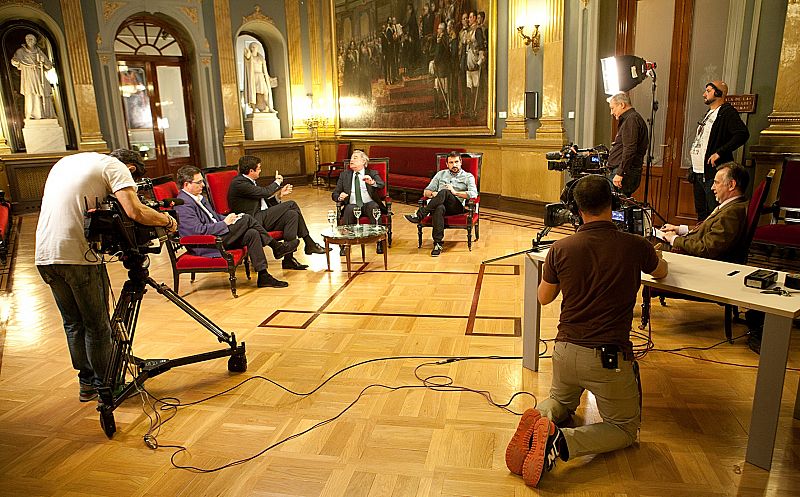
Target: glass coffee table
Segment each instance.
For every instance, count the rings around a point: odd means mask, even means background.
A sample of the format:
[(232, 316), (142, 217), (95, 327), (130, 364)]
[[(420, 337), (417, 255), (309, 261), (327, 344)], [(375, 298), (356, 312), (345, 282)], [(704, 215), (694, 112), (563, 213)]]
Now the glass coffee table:
[(360, 224), (356, 225), (341, 225), (322, 231), (321, 235), (324, 239), (326, 251), (326, 258), (328, 271), (330, 271), (330, 244), (336, 244), (344, 248), (346, 257), (348, 276), (350, 278), (351, 270), (351, 252), (348, 248), (353, 245), (361, 245), (362, 262), (365, 262), (365, 249), (364, 244), (372, 242), (383, 241), (383, 247), (384, 269), (388, 269), (388, 231), (386, 226), (367, 224)]

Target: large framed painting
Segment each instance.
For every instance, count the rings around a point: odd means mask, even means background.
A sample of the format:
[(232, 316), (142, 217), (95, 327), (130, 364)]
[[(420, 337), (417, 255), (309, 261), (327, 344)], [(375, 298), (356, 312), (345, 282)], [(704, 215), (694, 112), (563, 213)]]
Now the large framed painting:
[(338, 130), (343, 134), (372, 135), (387, 133), (410, 135), (493, 135), (495, 118), (496, 0), (330, 0), (332, 9), (333, 50), (336, 85)]

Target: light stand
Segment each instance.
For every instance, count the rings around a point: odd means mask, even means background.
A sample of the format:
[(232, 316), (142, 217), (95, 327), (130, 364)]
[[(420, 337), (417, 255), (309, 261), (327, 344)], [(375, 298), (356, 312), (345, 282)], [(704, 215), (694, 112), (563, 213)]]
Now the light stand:
[[(128, 271), (128, 280), (125, 282), (111, 320), (113, 349), (102, 387), (98, 388), (100, 403), (97, 408), (100, 414), (101, 427), (108, 438), (112, 437), (116, 430), (113, 412), (127, 397), (135, 393), (146, 380), (176, 367), (228, 356), (228, 370), (232, 372), (244, 372), (248, 368), (244, 341), (237, 345), (235, 334), (228, 334), (167, 286), (159, 283), (149, 276), (149, 272), (145, 265), (148, 256), (136, 253), (121, 256), (124, 266)], [(132, 355), (132, 345), (139, 312), (143, 296), (147, 290), (148, 285), (165, 297), (217, 337), (218, 341), (227, 344), (226, 348), (174, 359), (141, 359)], [(138, 371), (130, 383), (125, 383), (126, 373)]]

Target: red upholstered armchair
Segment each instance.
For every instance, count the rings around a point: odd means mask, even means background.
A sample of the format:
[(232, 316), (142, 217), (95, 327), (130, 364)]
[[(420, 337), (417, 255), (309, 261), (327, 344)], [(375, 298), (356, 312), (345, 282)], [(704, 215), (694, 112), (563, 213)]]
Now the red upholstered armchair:
[(336, 160), (333, 162), (325, 162), (318, 165), (315, 175), (315, 181), (320, 181), (324, 180), (327, 188), (331, 188), (331, 184), (336, 182), (342, 171), (346, 167), (344, 163), (350, 156), (350, 152), (351, 144), (349, 143), (338, 143), (337, 148)]
[[(724, 260), (739, 264), (746, 264), (748, 259), (749, 251), (760, 216), (764, 212), (763, 205), (767, 197), (775, 170), (773, 168), (759, 185), (755, 187), (747, 209), (747, 225), (744, 238), (740, 244), (732, 250)], [(665, 298), (670, 298), (706, 302), (706, 300), (691, 296), (645, 286), (642, 293), (643, 300), (641, 322), (640, 329), (644, 329), (648, 324), (650, 317), (650, 299), (657, 296), (662, 306), (666, 306)], [(725, 303), (724, 322), (725, 335), (728, 341), (732, 341), (732, 324), (734, 320), (734, 316), (738, 314), (738, 307)]]
[[(238, 297), (236, 290), (236, 270), (240, 264), (244, 263), (247, 278), (250, 279), (250, 270), (247, 258), (247, 248), (224, 250), (221, 237), (211, 235), (197, 235), (180, 237), (175, 233), (166, 243), (167, 249), (173, 270), (174, 288), (175, 293), (179, 292), (179, 275), (190, 272), (193, 283), (196, 273), (219, 272), (228, 272), (231, 290), (234, 298)], [(175, 182), (170, 181), (153, 187), (154, 194), (157, 200), (177, 197), (178, 188)], [(218, 249), (221, 257), (207, 257), (190, 254), (185, 249), (192, 247), (212, 247)]]
[[(469, 199), (465, 205), (466, 212), (462, 214), (451, 216), (445, 216), (445, 229), (462, 229), (467, 231), (467, 237), (468, 247), (471, 252), (472, 245), (472, 232), (474, 227), (475, 236), (475, 240), (479, 240), (479, 222), (480, 214), (479, 212), (480, 196), (474, 199)], [(461, 153), (462, 165), (463, 170), (472, 174), (475, 178), (477, 189), (480, 195), (480, 177), (482, 159), (482, 153)], [(430, 216), (427, 216), (418, 223), (418, 247), (422, 247), (423, 233), (423, 228), (428, 227), (432, 227), (432, 220)], [(436, 158), (437, 166), (437, 172), (442, 170), (447, 169), (447, 158), (448, 154), (437, 154)], [(420, 208), (424, 206), (426, 199), (421, 198), (418, 203)]]
[[(387, 227), (387, 241), (390, 248), (392, 243), (392, 220), (393, 216), (392, 207), (392, 198), (388, 195), (389, 183), (389, 158), (370, 158), (367, 168), (377, 171), (385, 185), (378, 193), (386, 207), (386, 212), (381, 214), (380, 224)], [(337, 202), (337, 214), (338, 224), (341, 224), (341, 220), (345, 204), (342, 202)], [(370, 222), (366, 212), (362, 212), (362, 214), (358, 220), (359, 224), (367, 224)], [(344, 162), (344, 167), (349, 167), (349, 159)]]
[(778, 190), (777, 199), (771, 208), (772, 216), (770, 224), (756, 228), (753, 243), (764, 245), (770, 250), (774, 247), (795, 249), (800, 248), (800, 157), (796, 156), (786, 158), (783, 165), (780, 184)]
[(5, 264), (9, 247), (8, 247), (11, 231), (11, 220), (12, 222), (11, 206), (9, 202), (5, 200), (5, 192), (0, 189), (0, 263)]

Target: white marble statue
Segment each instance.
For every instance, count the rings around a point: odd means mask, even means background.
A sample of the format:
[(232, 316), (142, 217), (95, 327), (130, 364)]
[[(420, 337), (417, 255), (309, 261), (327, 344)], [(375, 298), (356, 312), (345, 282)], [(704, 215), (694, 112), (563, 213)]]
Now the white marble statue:
[(244, 54), (244, 90), (246, 101), (255, 112), (275, 112), (272, 94), (272, 87), (276, 86), (274, 79), (269, 76), (265, 58), (259, 51), (259, 44), (255, 42), (251, 42), (245, 49)]
[(25, 119), (49, 119), (56, 117), (53, 109), (52, 88), (44, 73), (54, 66), (48, 57), (37, 44), (37, 40), (34, 34), (29, 33), (25, 37), (25, 43), (17, 50), (11, 60), (12, 65), (20, 70), (21, 74), (20, 87), (20, 92), (25, 98)]

